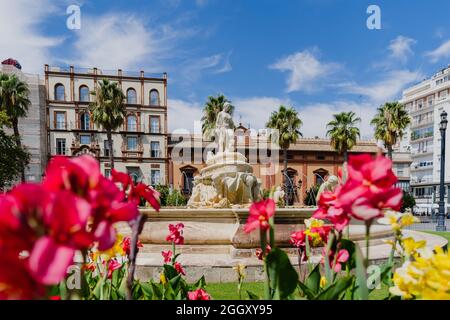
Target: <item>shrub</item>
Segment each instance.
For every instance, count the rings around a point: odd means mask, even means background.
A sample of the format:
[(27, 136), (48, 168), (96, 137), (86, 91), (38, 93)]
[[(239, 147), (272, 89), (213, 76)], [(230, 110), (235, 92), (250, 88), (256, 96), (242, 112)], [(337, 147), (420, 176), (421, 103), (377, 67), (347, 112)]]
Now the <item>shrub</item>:
[(408, 192), (403, 191), (403, 202), (401, 210), (401, 212), (405, 212), (407, 208), (412, 210), (412, 209), (416, 204), (414, 197)]
[(319, 185), (313, 185), (306, 193), (306, 195), (304, 200), (304, 204), (307, 206), (315, 206), (317, 205), (316, 201), (316, 197), (320, 187)]

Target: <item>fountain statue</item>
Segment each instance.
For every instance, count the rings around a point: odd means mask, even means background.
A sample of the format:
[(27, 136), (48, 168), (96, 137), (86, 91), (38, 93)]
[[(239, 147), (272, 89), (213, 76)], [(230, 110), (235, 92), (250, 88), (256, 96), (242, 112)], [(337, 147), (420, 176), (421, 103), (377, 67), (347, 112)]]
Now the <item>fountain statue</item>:
[(261, 182), (253, 173), (252, 165), (248, 164), (245, 156), (240, 153), (234, 151), (234, 122), (229, 112), (230, 105), (226, 104), (221, 112), (218, 113), (214, 129), (215, 139), (218, 145), (217, 153), (208, 152), (206, 163), (207, 166), (201, 170), (199, 175), (194, 178), (194, 185), (192, 194), (188, 202), (188, 207), (195, 208), (227, 208), (235, 205), (240, 206), (247, 206), (253, 202), (259, 200), (261, 196), (260, 186)]

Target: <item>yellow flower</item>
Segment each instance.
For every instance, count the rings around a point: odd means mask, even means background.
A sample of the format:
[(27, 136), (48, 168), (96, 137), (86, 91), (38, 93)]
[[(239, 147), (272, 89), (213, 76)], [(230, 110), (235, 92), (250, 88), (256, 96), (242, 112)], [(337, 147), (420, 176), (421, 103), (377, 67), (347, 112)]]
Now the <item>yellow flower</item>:
[(122, 244), (123, 240), (123, 236), (120, 234), (118, 234), (115, 242), (112, 248), (109, 249), (104, 251), (99, 251), (98, 254), (103, 258), (108, 261), (112, 258), (119, 256), (125, 256), (126, 254), (123, 248)]
[(312, 239), (311, 243), (310, 244), (311, 246), (316, 247), (322, 245), (322, 239), (318, 232), (312, 232), (308, 229), (304, 231), (306, 236), (310, 236)]
[(444, 252), (442, 248), (436, 247), (435, 253), (431, 254), (424, 250), (424, 256), (417, 252), (414, 261), (406, 261), (402, 267), (398, 268), (395, 272), (393, 279), (395, 286), (389, 289), (392, 294), (401, 296), (406, 299), (416, 298), (421, 299), (429, 299), (450, 300), (450, 252)]
[(233, 267), (234, 271), (235, 269), (238, 275), (238, 278), (241, 280), (245, 278), (246, 274), (245, 273), (246, 266), (244, 264), (240, 263), (237, 266)]
[(405, 253), (407, 256), (411, 256), (411, 255), (416, 253), (418, 249), (424, 248), (426, 244), (426, 242), (425, 240), (419, 241), (416, 242), (412, 237), (408, 237), (403, 239), (402, 240)]
[(324, 288), (327, 284), (327, 280), (325, 276), (322, 276), (320, 280), (320, 288)]
[(322, 227), (324, 225), (324, 221), (322, 220), (317, 219), (313, 218), (308, 219), (304, 220), (305, 225), (307, 229), (316, 228)]
[(160, 281), (164, 286), (167, 282), (166, 278), (163, 272), (160, 274)]
[(409, 212), (404, 214), (403, 214), (400, 219), (400, 223), (402, 227), (409, 226), (415, 223), (417, 223), (421, 221), (416, 217), (412, 215), (413, 214)]

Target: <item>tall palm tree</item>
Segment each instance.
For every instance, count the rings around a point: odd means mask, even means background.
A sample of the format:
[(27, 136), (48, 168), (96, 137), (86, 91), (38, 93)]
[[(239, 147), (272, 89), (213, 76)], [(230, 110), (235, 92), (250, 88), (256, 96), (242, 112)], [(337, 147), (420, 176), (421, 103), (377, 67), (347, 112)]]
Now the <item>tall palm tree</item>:
[(382, 141), (387, 149), (388, 153), (388, 157), (392, 160), (393, 147), (403, 136), (405, 130), (411, 122), (410, 117), (404, 105), (398, 102), (388, 102), (377, 109), (377, 113), (370, 123), (375, 127), (375, 138)]
[(101, 80), (98, 87), (91, 93), (94, 97), (94, 101), (90, 105), (90, 109), (93, 122), (102, 127), (106, 130), (109, 150), (109, 154), (111, 169), (114, 169), (114, 153), (112, 136), (112, 132), (118, 129), (122, 125), (126, 115), (126, 111), (124, 103), (125, 96), (122, 90), (116, 82), (111, 82), (107, 80)]
[(208, 100), (205, 104), (203, 110), (203, 115), (201, 119), (202, 123), (202, 132), (204, 136), (208, 139), (212, 137), (214, 132), (217, 115), (220, 112), (224, 110), (224, 106), (228, 104), (229, 108), (229, 112), (232, 116), (235, 108), (231, 103), (224, 95), (220, 94), (216, 97), (212, 96), (208, 96)]
[[(302, 135), (300, 131), (300, 127), (302, 126), (302, 122), (298, 115), (297, 111), (294, 108), (281, 105), (277, 111), (272, 112), (268, 122), (267, 121), (266, 127), (278, 130), (278, 142), (280, 147), (283, 151), (284, 171), (284, 175), (285, 187), (288, 191), (287, 167), (288, 167), (287, 151), (289, 148), (291, 143), (295, 143)], [(285, 196), (286, 203), (287, 203), (288, 195), (286, 191)]]
[[(18, 148), (22, 148), (21, 139), (18, 124), (19, 118), (25, 117), (27, 113), (29, 105), (31, 104), (28, 98), (29, 90), (27, 83), (21, 80), (15, 75), (0, 74), (0, 103), (1, 109), (5, 111), (11, 122), (13, 130), (15, 141)], [(24, 167), (20, 176), (23, 183), (25, 180), (25, 168)]]
[(327, 136), (330, 137), (332, 146), (338, 153), (343, 154), (344, 158), (344, 163), (346, 163), (348, 159), (348, 151), (352, 149), (360, 135), (360, 129), (355, 125), (361, 121), (361, 120), (354, 112), (350, 111), (351, 112), (343, 112), (333, 115), (333, 120), (327, 124)]

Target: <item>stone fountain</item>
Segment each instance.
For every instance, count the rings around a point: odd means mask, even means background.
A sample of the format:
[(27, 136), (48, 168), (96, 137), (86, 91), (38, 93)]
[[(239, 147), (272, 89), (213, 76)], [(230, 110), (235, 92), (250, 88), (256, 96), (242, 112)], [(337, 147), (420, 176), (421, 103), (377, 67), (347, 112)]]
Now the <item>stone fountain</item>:
[[(264, 280), (264, 276), (262, 262), (255, 257), (255, 250), (260, 246), (259, 233), (245, 234), (244, 228), (248, 215), (248, 205), (261, 198), (260, 187), (261, 183), (255, 176), (244, 155), (234, 151), (234, 125), (227, 106), (217, 116), (215, 135), (219, 151), (214, 155), (211, 151), (207, 157), (206, 166), (195, 178), (193, 192), (186, 208), (162, 209), (158, 212), (147, 209), (140, 210), (147, 218), (140, 238), (144, 245), (137, 258), (137, 276), (144, 279), (151, 277), (157, 280), (162, 268), (161, 250), (171, 250), (171, 245), (165, 241), (169, 224), (184, 223), (185, 244), (177, 249), (182, 254), (179, 259), (187, 271), (188, 280), (191, 281), (205, 275), (207, 282), (228, 282), (237, 280), (234, 268), (239, 262), (247, 266), (247, 281)], [(298, 263), (296, 250), (292, 248), (289, 240), (292, 232), (305, 229), (304, 220), (312, 216), (315, 208), (278, 208), (275, 217), (275, 245), (288, 251), (292, 264)], [(370, 243), (371, 261), (384, 261), (390, 253), (390, 246), (383, 241), (392, 237), (392, 232), (389, 226), (373, 225)], [(405, 231), (406, 236), (411, 236), (418, 240), (427, 240), (430, 247), (446, 245), (446, 240), (441, 237), (413, 231)], [(350, 225), (349, 233), (350, 238), (364, 246), (365, 229), (364, 225)], [(119, 226), (119, 232), (125, 235), (130, 234), (129, 228), (126, 224)], [(323, 189), (334, 186), (324, 184)]]
[(260, 187), (261, 183), (253, 173), (253, 167), (248, 164), (245, 156), (240, 153), (234, 151), (234, 124), (231, 116), (229, 112), (230, 105), (226, 105), (223, 110), (217, 116), (217, 120), (215, 126), (215, 140), (218, 144), (218, 154), (208, 153), (206, 161), (206, 166), (194, 179), (194, 186), (192, 194), (188, 202), (188, 208), (228, 208), (232, 206), (247, 206), (253, 202), (259, 200), (261, 196)]

